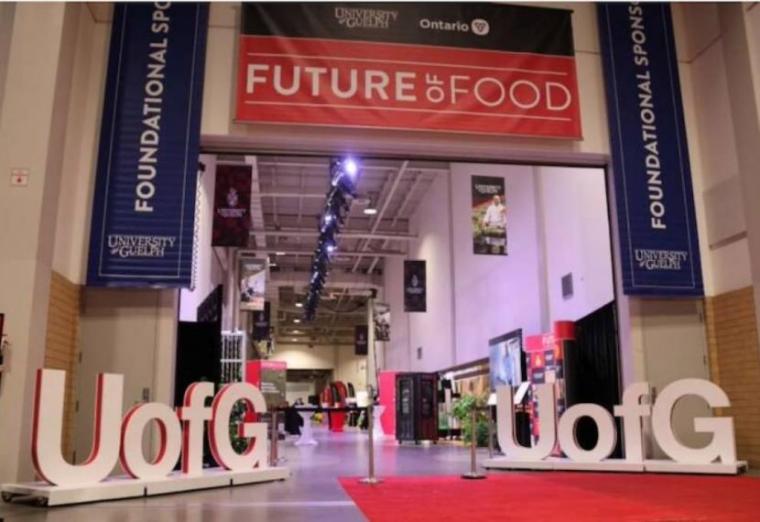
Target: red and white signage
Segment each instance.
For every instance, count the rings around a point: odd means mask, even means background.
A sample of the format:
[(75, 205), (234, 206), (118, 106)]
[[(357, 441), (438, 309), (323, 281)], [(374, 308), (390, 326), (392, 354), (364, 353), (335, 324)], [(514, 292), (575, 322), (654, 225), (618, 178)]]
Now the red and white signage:
[(240, 36), (236, 117), (237, 121), (367, 127), (566, 138), (581, 138), (580, 109), (574, 56), (373, 42), (258, 35)]

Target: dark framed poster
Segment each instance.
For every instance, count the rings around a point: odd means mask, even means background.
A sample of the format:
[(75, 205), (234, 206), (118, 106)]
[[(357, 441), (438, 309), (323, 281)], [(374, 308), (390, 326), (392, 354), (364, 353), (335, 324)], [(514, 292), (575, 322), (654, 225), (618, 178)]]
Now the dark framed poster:
[(505, 181), (502, 177), (471, 176), (472, 206), (473, 250), (474, 254), (494, 255), (507, 255), (507, 220), (505, 194)]
[(374, 303), (373, 310), (373, 318), (375, 333), (375, 341), (385, 342), (390, 341), (391, 315), (390, 307), (388, 304), (380, 303)]
[(205, 52), (208, 23), (208, 3), (128, 3), (116, 2), (114, 10), (100, 134), (89, 248), (87, 282), (91, 286), (168, 287), (188, 288), (192, 282), (195, 213)]
[(526, 359), (523, 350), (523, 342), (522, 329), (518, 329), (501, 336), (489, 340), (489, 355), (490, 383), (492, 391), (501, 386), (516, 387), (526, 379)]
[(250, 208), (251, 200), (252, 174), (252, 167), (248, 165), (218, 164), (216, 168), (212, 238), (212, 246), (247, 246), (251, 224)]
[(271, 312), (270, 302), (265, 302), (264, 309), (252, 312), (252, 337), (254, 341), (261, 341), (268, 340), (270, 336), (271, 318), (270, 316)]
[(617, 207), (617, 220), (620, 233), (621, 269), (624, 293), (630, 295), (661, 296), (702, 296), (704, 292), (689, 159), (670, 6), (666, 3), (621, 3), (597, 4), (605, 78)]
[(280, 123), (533, 136), (579, 139), (582, 135), (571, 17), (569, 10), (479, 2), (430, 2), (355, 3), (307, 2), (295, 3), (243, 3), (238, 55), (236, 122)]
[(240, 309), (252, 311), (265, 311), (267, 267), (267, 259), (259, 259), (241, 258), (239, 267), (240, 287)]
[(368, 354), (368, 336), (369, 330), (367, 325), (356, 325), (355, 328), (354, 337), (355, 355), (363, 356)]
[(426, 312), (426, 261), (422, 260), (404, 260), (404, 307), (406, 312)]

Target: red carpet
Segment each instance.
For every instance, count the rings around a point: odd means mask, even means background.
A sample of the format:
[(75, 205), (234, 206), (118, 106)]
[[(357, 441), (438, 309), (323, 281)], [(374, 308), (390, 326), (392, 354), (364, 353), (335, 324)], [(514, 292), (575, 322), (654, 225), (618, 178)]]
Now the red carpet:
[(341, 478), (340, 483), (364, 514), (373, 522), (446, 521), (541, 521), (548, 520), (689, 522), (700, 521), (760, 521), (760, 480), (747, 477), (716, 477), (661, 475), (547, 472), (490, 474), (486, 480), (463, 480), (458, 477), (389, 477), (376, 487), (359, 484), (356, 478)]

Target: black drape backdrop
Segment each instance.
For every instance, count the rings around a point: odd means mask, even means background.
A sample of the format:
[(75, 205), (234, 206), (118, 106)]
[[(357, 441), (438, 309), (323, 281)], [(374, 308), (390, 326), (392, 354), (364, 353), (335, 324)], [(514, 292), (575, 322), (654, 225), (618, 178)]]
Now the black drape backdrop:
[[(568, 406), (580, 403), (591, 403), (603, 406), (612, 414), (614, 405), (618, 404), (620, 397), (619, 355), (616, 309), (614, 300), (576, 322), (576, 341), (569, 346), (565, 353), (566, 362), (567, 396)], [(597, 438), (597, 430), (592, 420), (583, 418), (579, 421), (576, 433), (577, 439), (581, 447), (589, 449), (595, 445)], [(616, 419), (618, 438), (616, 447), (612, 457), (621, 457), (621, 437), (620, 420)]]

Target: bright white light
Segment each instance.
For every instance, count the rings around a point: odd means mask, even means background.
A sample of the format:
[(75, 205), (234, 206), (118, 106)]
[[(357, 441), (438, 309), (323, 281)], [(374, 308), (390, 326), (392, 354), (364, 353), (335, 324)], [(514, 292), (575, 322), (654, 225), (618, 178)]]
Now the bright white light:
[(301, 319), (299, 319), (297, 318), (292, 321), (297, 324), (301, 323)]
[(275, 252), (275, 255), (278, 256), (282, 256), (286, 255), (286, 252), (282, 251), (279, 251)]
[(330, 244), (328, 244), (326, 248), (327, 248), (327, 252), (331, 254), (337, 249), (336, 245)]
[(368, 207), (363, 210), (363, 213), (366, 215), (376, 215), (378, 212), (376, 208)]
[(345, 160), (343, 166), (344, 166), (344, 170), (351, 178), (355, 177), (358, 171), (358, 165), (354, 160), (349, 158)]
[(325, 215), (324, 220), (326, 224), (329, 224), (333, 219), (333, 215), (328, 213), (328, 214)]
[(295, 305), (296, 307), (301, 308), (303, 307), (303, 303), (300, 302), (296, 302)]

